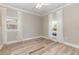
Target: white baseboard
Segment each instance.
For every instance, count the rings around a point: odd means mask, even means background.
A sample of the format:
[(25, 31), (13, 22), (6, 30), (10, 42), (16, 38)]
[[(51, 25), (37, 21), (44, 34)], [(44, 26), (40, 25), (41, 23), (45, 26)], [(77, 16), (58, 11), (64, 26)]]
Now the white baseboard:
[(2, 49), (3, 45), (0, 45), (0, 49)]
[[(58, 42), (59, 41), (57, 41), (54, 39), (52, 39), (46, 36), (36, 36), (37, 37), (27, 38), (20, 41), (16, 41), (8, 42), (5, 44), (10, 44), (19, 42), (28, 40), (40, 38), (41, 37), (41, 38), (50, 39), (50, 40)], [(77, 48), (79, 48), (79, 45), (71, 44), (73, 43), (63, 42), (59, 42), (69, 46)], [(1, 45), (0, 47), (1, 49), (3, 45)]]
[(74, 44), (66, 42), (62, 42), (62, 43), (75, 48), (79, 48), (79, 45)]
[(45, 36), (39, 36), (46, 39), (49, 39), (49, 37)]
[(21, 41), (11, 41), (9, 42), (4, 43), (7, 44), (11, 44), (16, 43)]
[(40, 38), (42, 36), (35, 36), (37, 37), (33, 37), (20, 40), (14, 41), (7, 42), (6, 44), (11, 44), (23, 41), (34, 39)]
[[(67, 42), (59, 42), (69, 46), (76, 48), (79, 48), (79, 45), (74, 44)], [(60, 41), (57, 41), (48, 37), (42, 36), (43, 38), (50, 39), (54, 41), (58, 42)]]
[(21, 40), (23, 41), (35, 39), (42, 37), (43, 36), (37, 36), (35, 37), (28, 38)]

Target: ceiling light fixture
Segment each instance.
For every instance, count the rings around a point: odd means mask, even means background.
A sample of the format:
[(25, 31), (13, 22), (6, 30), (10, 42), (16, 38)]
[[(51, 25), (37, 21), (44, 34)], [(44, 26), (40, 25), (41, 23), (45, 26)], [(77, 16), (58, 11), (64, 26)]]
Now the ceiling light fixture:
[(40, 9), (43, 5), (49, 5), (45, 3), (38, 3), (37, 5), (36, 3), (36, 8)]
[(39, 9), (43, 6), (41, 4), (37, 4), (36, 7), (37, 8)]

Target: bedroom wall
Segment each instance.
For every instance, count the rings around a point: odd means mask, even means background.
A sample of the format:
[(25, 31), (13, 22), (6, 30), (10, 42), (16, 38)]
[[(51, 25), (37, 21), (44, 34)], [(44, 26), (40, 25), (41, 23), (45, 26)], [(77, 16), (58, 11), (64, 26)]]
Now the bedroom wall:
[(63, 22), (64, 26), (64, 35), (65, 41), (73, 44), (79, 45), (79, 4), (73, 4), (69, 6), (64, 8), (64, 24)]
[(23, 31), (22, 29), (23, 33), (23, 37), (24, 39), (29, 38), (40, 36), (42, 35), (42, 17), (28, 14), (24, 13), (22, 13), (22, 25)]
[(42, 27), (42, 35), (47, 37), (48, 35), (48, 15), (46, 15), (42, 17), (43, 26)]

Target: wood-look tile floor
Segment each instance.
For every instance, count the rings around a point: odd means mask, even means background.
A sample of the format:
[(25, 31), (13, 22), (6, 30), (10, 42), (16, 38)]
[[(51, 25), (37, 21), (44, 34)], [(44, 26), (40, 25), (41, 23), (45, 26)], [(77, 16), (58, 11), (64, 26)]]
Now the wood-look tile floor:
[(4, 46), (2, 50), (0, 50), (0, 55), (78, 55), (79, 53), (79, 49), (78, 48), (74, 48), (63, 44), (61, 43), (55, 42), (47, 39), (41, 38), (37, 38), (39, 39), (35, 39), (26, 41), (19, 42), (14, 44), (6, 45)]

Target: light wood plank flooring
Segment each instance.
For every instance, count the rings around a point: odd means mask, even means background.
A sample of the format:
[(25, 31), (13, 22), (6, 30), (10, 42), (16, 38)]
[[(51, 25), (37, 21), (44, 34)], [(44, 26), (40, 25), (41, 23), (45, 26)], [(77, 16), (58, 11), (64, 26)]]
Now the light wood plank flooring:
[(14, 44), (6, 45), (5, 44), (2, 50), (0, 50), (0, 54), (3, 55), (78, 55), (79, 53), (79, 49), (68, 46), (61, 43), (55, 42), (47, 39), (41, 38), (37, 38), (39, 39), (35, 39), (26, 41), (19, 42)]

